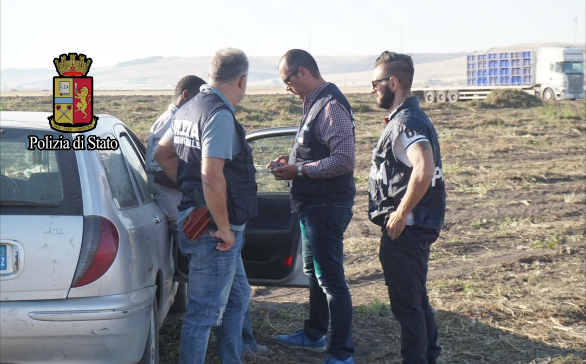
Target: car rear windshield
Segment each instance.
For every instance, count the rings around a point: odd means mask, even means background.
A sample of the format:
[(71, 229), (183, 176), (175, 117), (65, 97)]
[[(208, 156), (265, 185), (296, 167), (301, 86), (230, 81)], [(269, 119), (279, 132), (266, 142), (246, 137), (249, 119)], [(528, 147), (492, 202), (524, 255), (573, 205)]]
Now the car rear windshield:
[(30, 136), (35, 136), (40, 139), (59, 141), (61, 136), (63, 140), (68, 140), (71, 147), (71, 134), (61, 133), (13, 128), (2, 128), (0, 135), (0, 193), (1, 215), (22, 215), (81, 215), (83, 210), (79, 177), (74, 149), (62, 150), (47, 150), (29, 149)]

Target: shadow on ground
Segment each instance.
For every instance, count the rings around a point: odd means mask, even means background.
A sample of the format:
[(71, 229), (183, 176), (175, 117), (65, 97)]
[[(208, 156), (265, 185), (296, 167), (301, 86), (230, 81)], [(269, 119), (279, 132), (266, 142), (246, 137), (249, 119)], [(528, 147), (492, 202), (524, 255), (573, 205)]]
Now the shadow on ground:
[[(436, 318), (440, 335), (440, 344), (444, 350), (439, 363), (557, 363), (585, 363), (586, 352), (551, 345), (483, 324), (458, 313), (443, 311), (436, 311)], [(399, 328), (388, 306), (383, 303), (354, 307), (354, 329), (355, 359), (356, 363), (400, 363), (400, 341)], [(290, 364), (297, 363), (318, 364), (325, 360), (327, 353), (314, 353), (289, 349), (278, 345), (274, 338), (277, 334), (291, 333), (302, 327), (304, 318), (308, 308), (307, 304), (273, 303), (259, 302), (252, 301), (253, 329), (257, 341), (275, 351), (270, 363)], [(177, 363), (182, 314), (168, 316), (161, 330), (161, 363), (166, 364)], [(212, 329), (206, 363), (219, 363), (215, 350), (216, 340)]]

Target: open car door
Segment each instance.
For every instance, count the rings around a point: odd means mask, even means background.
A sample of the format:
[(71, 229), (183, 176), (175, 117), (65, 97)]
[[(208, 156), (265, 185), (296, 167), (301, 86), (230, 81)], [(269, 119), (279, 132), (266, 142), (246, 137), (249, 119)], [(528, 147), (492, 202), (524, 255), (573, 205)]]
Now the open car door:
[[(242, 252), (242, 258), (250, 285), (273, 286), (306, 287), (309, 283), (308, 278), (303, 272), (303, 263), (301, 249), (301, 234), (299, 220), (299, 212), (291, 213), (290, 189), (287, 181), (277, 181), (266, 167), (267, 163), (281, 155), (290, 155), (297, 127), (281, 127), (255, 131), (247, 134), (246, 138), (252, 150), (256, 171), (256, 179), (258, 186), (258, 215), (247, 223), (245, 234), (245, 242)], [(176, 280), (184, 282), (188, 280), (188, 268), (187, 259), (180, 252), (176, 251)]]

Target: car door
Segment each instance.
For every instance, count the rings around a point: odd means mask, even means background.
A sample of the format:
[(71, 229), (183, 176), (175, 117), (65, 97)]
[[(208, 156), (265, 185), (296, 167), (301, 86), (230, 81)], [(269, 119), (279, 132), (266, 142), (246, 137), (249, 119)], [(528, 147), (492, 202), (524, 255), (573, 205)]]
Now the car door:
[[(149, 189), (146, 174), (144, 167), (144, 153), (142, 155), (140, 145), (143, 143), (136, 144), (134, 136), (127, 128), (120, 124), (115, 126), (116, 135), (120, 143), (120, 149), (123, 154), (130, 172), (131, 178), (140, 197), (142, 211), (140, 217), (140, 221), (134, 222), (140, 224), (144, 232), (143, 250), (146, 256), (147, 268), (154, 275), (160, 268), (163, 273), (163, 287), (159, 287), (163, 290), (163, 299), (166, 300), (170, 295), (172, 288), (173, 266), (171, 252), (171, 248), (167, 225), (166, 218), (154, 199)], [(166, 301), (162, 301), (161, 306), (168, 303)]]
[(154, 215), (154, 221), (155, 237), (152, 251), (154, 256), (155, 265), (160, 268), (163, 274), (163, 282), (161, 302), (159, 306), (161, 324), (168, 309), (172, 303), (171, 301), (174, 281), (173, 279), (175, 271), (173, 255), (173, 243), (169, 232), (165, 214), (154, 199), (148, 186), (145, 165), (146, 147), (128, 126), (124, 126), (124, 130), (120, 129), (121, 135), (132, 142), (133, 152), (136, 156), (140, 164), (133, 162), (137, 165), (132, 169), (136, 170), (135, 176), (139, 183), (140, 189), (144, 191), (143, 201), (148, 207)]
[(301, 250), (301, 235), (298, 212), (291, 213), (291, 204), (290, 189), (288, 181), (277, 181), (266, 167), (267, 163), (281, 155), (290, 155), (297, 127), (282, 127), (256, 131), (247, 134), (246, 138), (252, 150), (256, 172), (256, 178), (258, 186), (258, 215), (247, 223), (245, 234), (245, 244), (242, 251), (242, 257), (249, 282), (254, 285), (273, 286), (288, 286), (303, 287), (308, 285), (308, 278), (303, 272), (303, 264)]
[[(287, 181), (276, 181), (269, 170), (265, 168), (266, 164), (280, 155), (289, 155), (293, 142), (297, 127), (281, 127), (283, 128), (264, 129), (246, 134), (246, 139), (252, 149), (256, 173), (256, 179), (258, 186), (258, 215), (246, 224), (245, 243), (242, 252), (242, 258), (250, 285), (273, 286), (306, 287), (309, 283), (308, 278), (303, 272), (303, 265), (301, 251), (301, 235), (299, 221), (299, 213), (291, 213), (290, 194), (290, 189)], [(188, 281), (188, 259), (179, 252), (176, 262), (177, 279), (182, 282)]]

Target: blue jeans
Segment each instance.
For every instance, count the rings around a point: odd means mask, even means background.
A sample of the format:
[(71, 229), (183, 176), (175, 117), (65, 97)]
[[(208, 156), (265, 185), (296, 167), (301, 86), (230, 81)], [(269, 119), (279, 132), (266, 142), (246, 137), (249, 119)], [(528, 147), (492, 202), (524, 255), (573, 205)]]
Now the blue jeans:
[(243, 325), (242, 339), (243, 343), (242, 352), (251, 351), (255, 353), (258, 351), (258, 344), (254, 337), (252, 329), (252, 323), (250, 309), (249, 307), (246, 311), (244, 320)]
[(300, 221), (302, 236), (302, 248), (304, 263), (304, 273), (309, 276), (310, 302), (310, 315), (304, 325), (304, 331), (311, 339), (316, 340), (325, 335), (328, 329), (328, 324), (331, 317), (331, 337), (329, 351), (332, 356), (342, 360), (346, 359), (353, 355), (354, 349), (352, 339), (352, 302), (343, 267), (343, 235), (353, 215), (352, 211), (353, 201), (343, 203), (333, 204), (301, 204), (300, 209)]
[[(217, 345), (217, 352), (221, 363), (228, 364), (241, 364), (242, 344), (242, 331), (245, 314), (248, 308), (251, 292), (244, 269), (241, 257), (241, 252), (244, 241), (244, 232), (233, 231), (236, 239), (233, 248), (225, 253), (216, 249), (217, 239), (210, 236), (210, 229), (205, 233), (203, 237), (196, 241), (188, 240), (180, 229), (180, 250), (189, 258), (189, 303), (183, 322), (181, 333), (179, 353), (179, 364), (204, 364), (210, 331), (212, 327), (216, 327)], [(189, 210), (179, 212), (178, 221), (180, 227)]]

